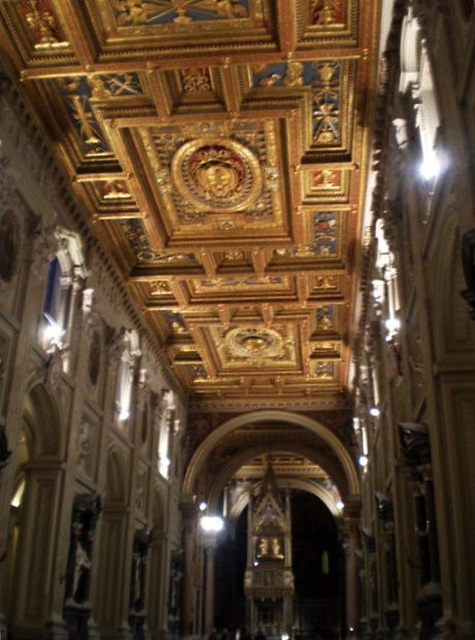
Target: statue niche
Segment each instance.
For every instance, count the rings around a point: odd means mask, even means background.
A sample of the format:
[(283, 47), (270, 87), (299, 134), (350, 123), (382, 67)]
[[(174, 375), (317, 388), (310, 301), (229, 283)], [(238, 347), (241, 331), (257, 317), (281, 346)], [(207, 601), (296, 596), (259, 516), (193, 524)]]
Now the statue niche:
[(90, 616), (91, 606), (89, 601), (90, 591), (90, 577), (92, 565), (92, 553), (94, 536), (97, 522), (101, 509), (101, 500), (98, 494), (80, 494), (75, 496), (73, 504), (70, 543), (66, 576), (65, 598), (63, 611), (64, 617), (67, 622), (70, 640), (84, 640), (88, 639), (87, 622)]
[(137, 530), (134, 536), (132, 558), (132, 567), (130, 589), (129, 618), (129, 624), (132, 630), (134, 640), (145, 640), (145, 634), (144, 630), (146, 614), (145, 613), (145, 589), (146, 567), (146, 559), (150, 544), (150, 532), (145, 529)]

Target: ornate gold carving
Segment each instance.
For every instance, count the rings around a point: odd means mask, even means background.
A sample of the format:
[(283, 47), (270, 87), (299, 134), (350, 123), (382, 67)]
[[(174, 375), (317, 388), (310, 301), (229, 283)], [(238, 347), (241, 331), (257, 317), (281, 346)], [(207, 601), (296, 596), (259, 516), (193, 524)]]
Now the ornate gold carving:
[(127, 181), (118, 179), (114, 179), (112, 180), (103, 181), (101, 189), (102, 196), (105, 200), (124, 199), (131, 199), (131, 195), (128, 189)]
[(287, 64), (286, 74), (285, 74), (283, 82), (284, 85), (290, 87), (303, 86), (303, 63), (299, 62), (292, 61)]
[(224, 344), (228, 347), (231, 354), (240, 358), (259, 359), (276, 358), (284, 356), (284, 341), (282, 336), (277, 331), (261, 327), (247, 327), (233, 329), (227, 333)]
[(238, 211), (252, 204), (260, 195), (262, 188), (262, 177), (257, 157), (245, 146), (234, 140), (211, 139), (201, 138), (184, 144), (172, 159), (172, 179), (177, 189), (184, 198), (191, 201), (201, 209), (216, 211)]
[(69, 42), (65, 39), (64, 35), (54, 13), (51, 4), (48, 0), (20, 0), (19, 5), (29, 27), (36, 49), (64, 47), (69, 46)]
[(156, 25), (167, 25), (171, 23), (177, 25), (187, 25), (194, 22), (200, 22), (228, 19), (245, 18), (248, 14), (245, 4), (231, 0), (162, 0), (158, 3), (150, 0), (109, 0), (115, 10), (117, 23), (119, 26)]
[(310, 4), (309, 19), (309, 23), (312, 25), (330, 25), (341, 24), (343, 21), (343, 11), (342, 0), (311, 0)]
[(153, 296), (158, 296), (170, 293), (171, 289), (168, 281), (164, 280), (157, 280), (150, 283), (150, 294)]
[(211, 81), (208, 69), (204, 68), (190, 68), (186, 69), (182, 69), (181, 72), (183, 87), (183, 91), (187, 93), (192, 93), (207, 92), (212, 90)]
[(316, 288), (326, 290), (333, 289), (337, 289), (337, 281), (335, 276), (316, 276)]
[(334, 375), (334, 362), (328, 361), (321, 362), (317, 362), (316, 367), (315, 374), (317, 378), (322, 379), (333, 379)]

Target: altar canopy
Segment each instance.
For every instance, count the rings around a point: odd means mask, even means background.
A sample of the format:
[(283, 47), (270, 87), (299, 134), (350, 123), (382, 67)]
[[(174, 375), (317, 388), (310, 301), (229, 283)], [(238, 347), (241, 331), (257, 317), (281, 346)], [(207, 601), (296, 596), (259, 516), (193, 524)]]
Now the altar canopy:
[(292, 570), (290, 497), (288, 490), (283, 498), (278, 488), (272, 465), (272, 459), (269, 455), (266, 473), (256, 495), (251, 495), (249, 505), (248, 532), (248, 556), (245, 577), (245, 593), (247, 600), (247, 608), (248, 626), (254, 631), (260, 629), (268, 636), (280, 636), (291, 631), (292, 623), (292, 604), (294, 593), (294, 578)]

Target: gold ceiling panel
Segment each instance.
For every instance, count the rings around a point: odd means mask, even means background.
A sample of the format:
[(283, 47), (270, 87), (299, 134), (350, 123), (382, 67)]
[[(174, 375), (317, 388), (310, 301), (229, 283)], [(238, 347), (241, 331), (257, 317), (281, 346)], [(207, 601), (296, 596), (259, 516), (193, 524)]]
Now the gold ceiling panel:
[(354, 302), (354, 275), (368, 153), (366, 136), (370, 117), (378, 1), (371, 0), (111, 0), (0, 0), (0, 40), (2, 52), (23, 82), (21, 86), (60, 165), (68, 173), (77, 196), (143, 312), (146, 324), (166, 353), (179, 381), (199, 401), (280, 398), (281, 402), (338, 395), (347, 383), (351, 312)]

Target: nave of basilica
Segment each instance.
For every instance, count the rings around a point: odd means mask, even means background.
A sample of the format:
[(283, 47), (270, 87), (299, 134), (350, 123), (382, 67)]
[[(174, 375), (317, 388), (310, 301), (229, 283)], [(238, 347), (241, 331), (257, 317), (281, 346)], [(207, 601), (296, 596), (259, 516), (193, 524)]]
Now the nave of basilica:
[(475, 10), (473, 0), (0, 0), (0, 640), (165, 640), (227, 637), (278, 640), (475, 640), (475, 73)]

